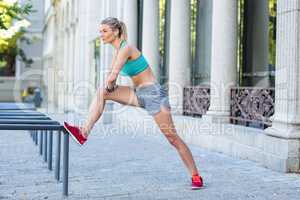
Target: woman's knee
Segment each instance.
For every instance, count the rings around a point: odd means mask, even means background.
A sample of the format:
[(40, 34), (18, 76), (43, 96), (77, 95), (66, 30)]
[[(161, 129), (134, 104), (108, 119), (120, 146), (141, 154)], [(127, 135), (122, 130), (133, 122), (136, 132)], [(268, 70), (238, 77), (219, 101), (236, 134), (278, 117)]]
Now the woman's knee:
[(169, 133), (164, 135), (166, 136), (166, 137), (170, 144), (176, 147), (178, 147), (181, 142), (181, 140), (179, 136), (175, 133)]

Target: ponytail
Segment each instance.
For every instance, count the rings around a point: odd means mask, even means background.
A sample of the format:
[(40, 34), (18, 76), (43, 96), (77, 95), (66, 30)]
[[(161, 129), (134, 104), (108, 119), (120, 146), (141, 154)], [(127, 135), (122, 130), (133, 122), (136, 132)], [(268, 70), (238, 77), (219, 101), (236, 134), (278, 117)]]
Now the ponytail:
[(127, 33), (127, 29), (125, 23), (121, 21), (119, 21), (120, 27), (119, 34), (120, 32), (119, 36), (120, 38), (127, 41), (128, 38)]

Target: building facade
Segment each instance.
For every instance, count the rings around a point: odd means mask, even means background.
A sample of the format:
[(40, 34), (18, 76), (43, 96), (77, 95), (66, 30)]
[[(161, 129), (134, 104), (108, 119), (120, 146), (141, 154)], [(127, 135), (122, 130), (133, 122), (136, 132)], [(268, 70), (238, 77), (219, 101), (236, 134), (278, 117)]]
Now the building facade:
[[(287, 172), (300, 172), (300, 160), (299, 103), (300, 98), (298, 76), (300, 67), (299, 30), (300, 0), (193, 0), (189, 1), (175, 0), (91, 0), (87, 1), (67, 0), (45, 0), (45, 15), (43, 63), (48, 102), (57, 106), (61, 112), (68, 111), (82, 112), (86, 111), (96, 88), (103, 86), (105, 75), (111, 64), (112, 48), (98, 41), (100, 20), (110, 16), (117, 17), (127, 24), (129, 43), (136, 45), (145, 55), (159, 81), (168, 87), (173, 114), (199, 114), (201, 120), (209, 124), (229, 124), (235, 129), (241, 125), (259, 125), (261, 129), (243, 128), (246, 132), (222, 136), (214, 139), (210, 136), (195, 136), (189, 140), (200, 146), (248, 159), (257, 161), (270, 168)], [(119, 77), (118, 84), (131, 85), (130, 79)], [(270, 17), (270, 5), (276, 5), (276, 17)], [(273, 38), (276, 38), (276, 51), (270, 51), (275, 49)], [(234, 121), (245, 121), (235, 125)], [(274, 30), (270, 34), (270, 27)]]

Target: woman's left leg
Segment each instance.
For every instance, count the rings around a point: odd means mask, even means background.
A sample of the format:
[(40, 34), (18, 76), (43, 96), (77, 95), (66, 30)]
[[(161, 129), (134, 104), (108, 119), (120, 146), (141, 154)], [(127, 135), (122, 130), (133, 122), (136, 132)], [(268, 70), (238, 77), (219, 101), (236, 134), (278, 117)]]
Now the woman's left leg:
[(174, 125), (170, 111), (168, 108), (162, 107), (161, 111), (157, 114), (154, 117), (154, 119), (157, 124), (170, 143), (172, 145), (175, 147), (184, 163), (188, 169), (191, 175), (199, 174), (194, 160), (191, 152), (187, 146), (177, 133)]

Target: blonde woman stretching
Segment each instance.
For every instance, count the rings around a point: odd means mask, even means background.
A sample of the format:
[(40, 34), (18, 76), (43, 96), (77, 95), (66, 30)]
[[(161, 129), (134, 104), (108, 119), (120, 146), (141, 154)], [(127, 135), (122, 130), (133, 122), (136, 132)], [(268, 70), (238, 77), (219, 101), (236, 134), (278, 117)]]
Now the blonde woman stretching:
[[(115, 53), (113, 57), (111, 71), (106, 79), (105, 88), (98, 89), (96, 96), (90, 106), (88, 117), (83, 127), (72, 126), (65, 122), (64, 124), (65, 128), (74, 139), (81, 145), (85, 143), (94, 125), (101, 116), (103, 112), (106, 100), (111, 100), (126, 105), (141, 107), (145, 109), (154, 119), (161, 131), (172, 145), (175, 147), (184, 163), (189, 171), (192, 178), (192, 189), (198, 189), (203, 187), (203, 180), (199, 174), (192, 155), (188, 147), (178, 135), (174, 126), (170, 112), (170, 107), (167, 93), (163, 87), (158, 83), (151, 69), (142, 53), (134, 46), (127, 43), (127, 36), (125, 24), (117, 19), (109, 17), (105, 19), (101, 22), (100, 29), (101, 39), (104, 44), (110, 44), (115, 48)], [(119, 74), (130, 77), (134, 84), (134, 90), (131, 87), (115, 85)]]

